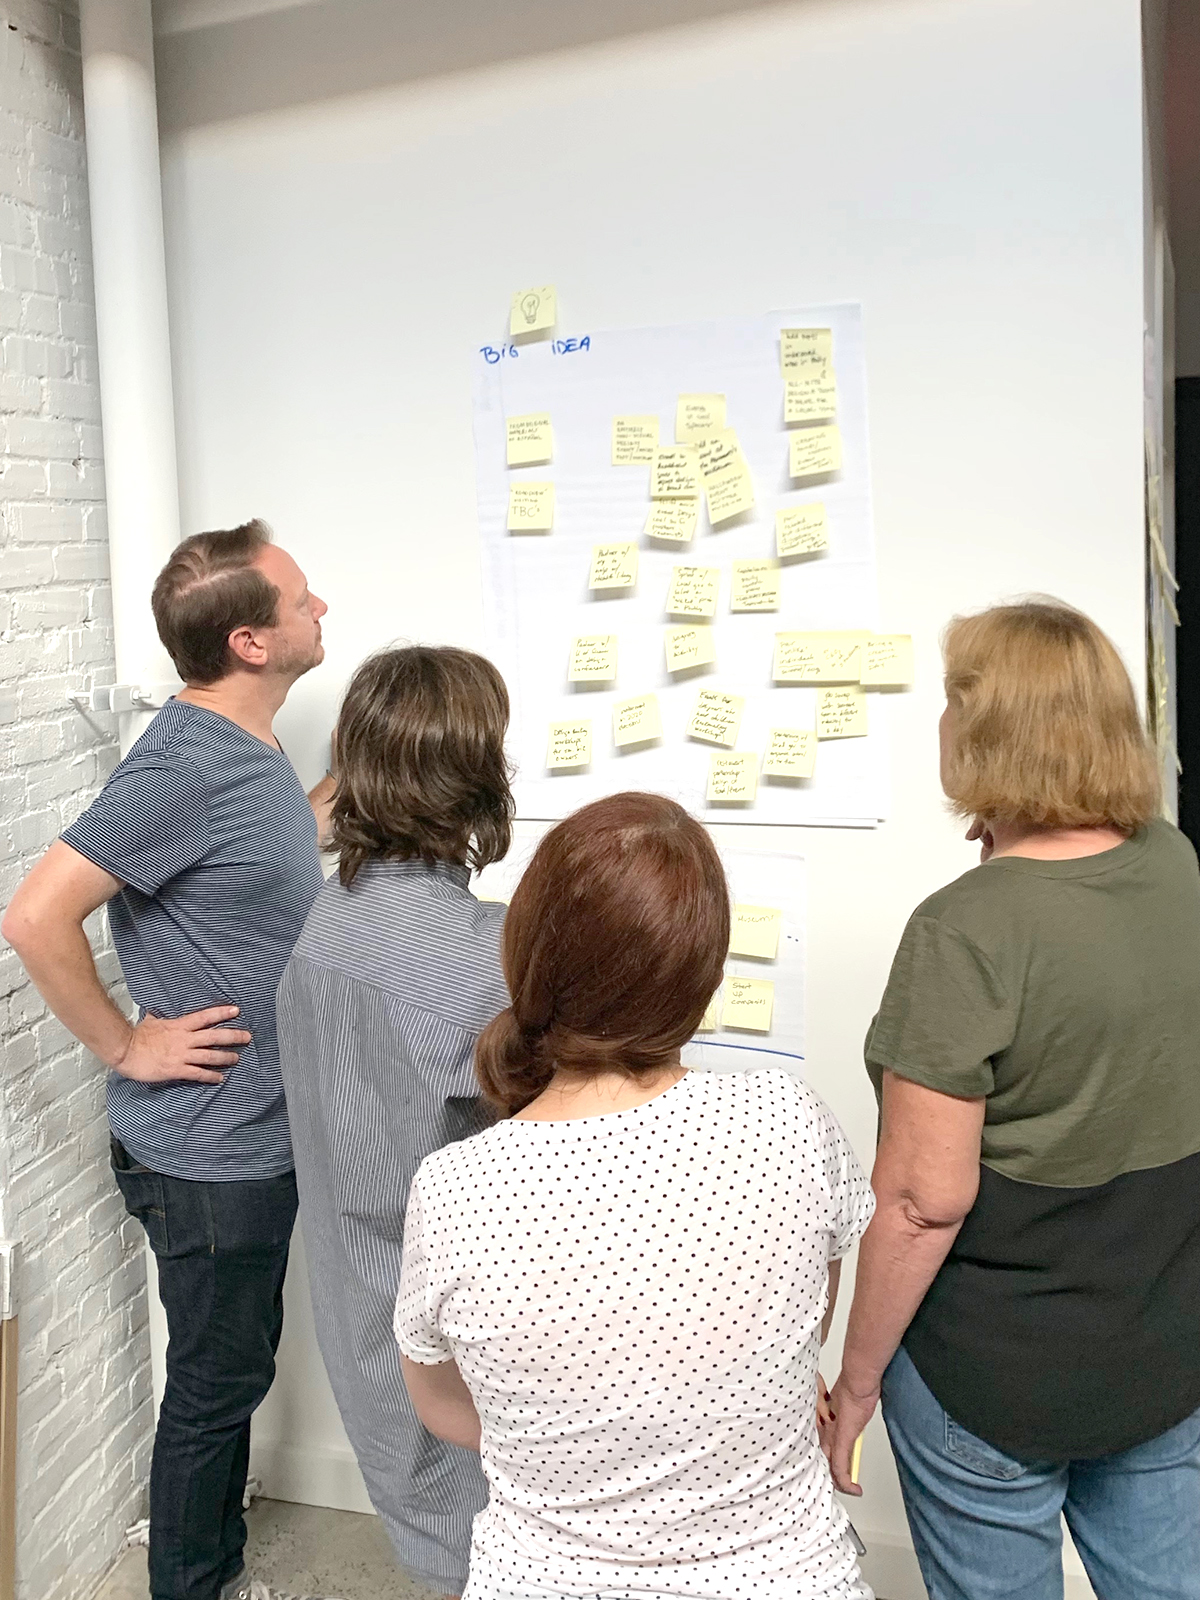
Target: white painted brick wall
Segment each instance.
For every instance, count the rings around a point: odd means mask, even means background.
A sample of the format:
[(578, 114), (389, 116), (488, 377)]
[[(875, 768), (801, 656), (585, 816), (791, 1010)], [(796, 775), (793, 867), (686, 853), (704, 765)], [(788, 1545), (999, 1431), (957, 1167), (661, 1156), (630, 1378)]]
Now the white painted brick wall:
[[(39, 854), (89, 801), (118, 756), (112, 717), (85, 718), (65, 703), (68, 691), (113, 681), (113, 656), (89, 246), (77, 16), (74, 6), (50, 0), (10, 0), (0, 16), (0, 410), (4, 460), (0, 484), (0, 905)], [(18, 1593), (21, 1600), (85, 1600), (119, 1551), (126, 1526), (144, 1514), (152, 1415), (140, 1229), (126, 1217), (108, 1170), (102, 1070), (47, 1013), (12, 952), (0, 944), (0, 1234), (21, 1241), (18, 1287), (21, 1332)], [(105, 979), (120, 976), (100, 918), (93, 935)]]

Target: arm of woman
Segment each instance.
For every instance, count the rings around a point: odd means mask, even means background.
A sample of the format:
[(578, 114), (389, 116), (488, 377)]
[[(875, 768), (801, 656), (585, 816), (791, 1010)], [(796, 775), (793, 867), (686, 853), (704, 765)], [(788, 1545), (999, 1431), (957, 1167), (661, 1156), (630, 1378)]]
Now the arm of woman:
[(888, 1071), (884, 1072), (880, 1137), (872, 1180), (878, 1207), (860, 1245), (855, 1291), (848, 1322), (841, 1373), (830, 1396), (834, 1421), (829, 1436), (831, 1468), (836, 1488), (850, 1494), (862, 1494), (849, 1477), (853, 1446), (876, 1408), (882, 1376), (977, 1197), (985, 1098), (961, 1099), (934, 1091)]
[(480, 1447), (480, 1422), (468, 1388), (453, 1360), (434, 1365), (416, 1362), (401, 1354), (402, 1371), (409, 1396), (420, 1421), (429, 1432), (450, 1443), (478, 1452)]

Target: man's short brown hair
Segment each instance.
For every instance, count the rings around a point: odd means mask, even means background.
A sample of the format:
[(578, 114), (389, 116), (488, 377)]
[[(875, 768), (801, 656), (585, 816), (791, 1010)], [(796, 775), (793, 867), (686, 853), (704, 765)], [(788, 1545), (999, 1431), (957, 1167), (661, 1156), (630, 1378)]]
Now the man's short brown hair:
[(331, 808), (332, 847), (340, 853), (339, 875), (348, 887), (364, 863), (372, 859), (443, 861), (479, 868), (503, 858), (509, 848), (514, 807), (503, 743), (509, 716), (508, 691), (496, 666), (477, 654), (453, 647), (413, 646), (383, 650), (362, 663), (349, 684), (336, 730), (336, 786)]
[(152, 606), (158, 633), (185, 684), (208, 685), (229, 674), (234, 664), (228, 645), (229, 634), (239, 627), (269, 627), (277, 624), (279, 591), (253, 563), (273, 537), (270, 527), (258, 518), (234, 528), (197, 534), (180, 542), (157, 578), (152, 595)]
[(1161, 809), (1161, 787), (1155, 755), (1142, 724), (1130, 678), (1113, 643), (1089, 617), (1060, 601), (1037, 597), (951, 620), (943, 639), (946, 696), (951, 710), (950, 745), (943, 773), (944, 789), (958, 814), (1049, 829), (1109, 825), (1131, 833)]

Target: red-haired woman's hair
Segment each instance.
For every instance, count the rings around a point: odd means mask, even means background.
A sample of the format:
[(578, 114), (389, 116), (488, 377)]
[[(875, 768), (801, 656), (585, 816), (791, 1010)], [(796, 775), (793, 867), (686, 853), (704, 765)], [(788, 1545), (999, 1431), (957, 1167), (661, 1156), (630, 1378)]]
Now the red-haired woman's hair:
[(729, 941), (729, 894), (721, 863), (706, 829), (676, 803), (652, 794), (624, 793), (589, 804), (554, 827), (542, 840), (516, 890), (504, 926), (503, 965), (513, 1003), (487, 1026), (477, 1043), (476, 1070), (484, 1095), (508, 1115), (533, 1102), (559, 1069), (590, 1075), (618, 1069), (634, 1077), (653, 1074), (676, 1059), (680, 1047), (692, 1036), (720, 982)]

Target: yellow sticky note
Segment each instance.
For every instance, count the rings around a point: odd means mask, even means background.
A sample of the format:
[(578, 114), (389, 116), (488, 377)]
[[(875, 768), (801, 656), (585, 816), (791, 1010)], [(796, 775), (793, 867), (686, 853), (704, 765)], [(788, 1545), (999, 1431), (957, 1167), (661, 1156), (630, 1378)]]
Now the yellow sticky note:
[(510, 485), (507, 526), (510, 532), (534, 531), (543, 532), (552, 530), (555, 510), (555, 486), (553, 482), (514, 481)]
[(776, 561), (769, 559), (752, 559), (732, 562), (732, 585), (730, 609), (736, 612), (762, 612), (778, 610), (780, 602), (780, 571)]
[(742, 1029), (762, 1033), (770, 1033), (773, 1013), (774, 983), (769, 980), (747, 978), (729, 975), (725, 979), (722, 1027)]
[(645, 464), (652, 464), (659, 440), (659, 419), (657, 415), (620, 415), (613, 418), (611, 440), (611, 461), (614, 466)]
[(734, 467), (743, 463), (743, 457), (735, 430), (731, 428), (724, 428), (695, 442), (695, 446), (702, 481), (707, 485), (709, 480), (717, 478)]
[(786, 378), (814, 373), (827, 373), (832, 371), (832, 334), (829, 328), (788, 328), (780, 331), (780, 358), (781, 374)]
[(667, 672), (673, 672), (713, 663), (715, 659), (715, 647), (712, 628), (704, 624), (699, 625), (668, 627), (665, 631), (665, 651)]
[(756, 905), (740, 904), (733, 907), (729, 951), (731, 955), (770, 960), (776, 959), (783, 915), (781, 909)]
[(546, 285), (520, 291), (512, 296), (510, 315), (510, 337), (551, 329), (555, 324), (557, 316), (555, 287)]
[(748, 468), (743, 461), (704, 482), (710, 524), (716, 525), (753, 508), (755, 502), (753, 481)]
[(803, 478), (835, 472), (840, 469), (842, 462), (841, 435), (836, 423), (801, 429), (790, 434), (789, 457), (789, 473), (792, 478)]
[(779, 510), (776, 513), (776, 543), (778, 557), (783, 558), (812, 554), (829, 547), (828, 515), (824, 503), (813, 503)]
[(695, 448), (685, 445), (658, 449), (654, 453), (651, 470), (651, 497), (656, 499), (698, 496), (701, 489), (698, 458)]
[(859, 686), (820, 688), (817, 698), (817, 738), (821, 740), (867, 736), (868, 729), (867, 692)]
[(568, 682), (603, 682), (615, 680), (617, 676), (618, 648), (618, 635), (609, 635), (582, 636), (575, 638), (572, 645), (568, 673)]
[(694, 537), (698, 523), (699, 509), (699, 498), (692, 497), (657, 501), (653, 503), (644, 528), (645, 537), (675, 543), (688, 543)]
[(724, 428), (726, 420), (726, 403), (724, 394), (681, 394), (677, 402), (675, 434), (677, 443), (702, 438)]
[(613, 731), (614, 743), (620, 747), (660, 737), (662, 730), (657, 698), (653, 693), (616, 703), (613, 707)]
[(507, 450), (507, 466), (535, 465), (548, 463), (553, 457), (553, 436), (550, 416), (546, 413), (534, 413), (506, 418)]
[(731, 747), (736, 743), (745, 704), (744, 697), (713, 690), (701, 690), (687, 730), (688, 735), (693, 738)]
[(636, 583), (638, 567), (638, 548), (632, 542), (594, 545), (589, 578), (589, 588), (593, 590), (610, 590), (630, 588)]
[(590, 719), (550, 723), (547, 767), (552, 770), (585, 766), (591, 762), (592, 726)]
[(714, 1032), (718, 1026), (719, 1014), (719, 995), (714, 995), (707, 1007), (697, 1030), (699, 1032)]
[(774, 681), (817, 684), (844, 683), (859, 683), (862, 667), (862, 649), (864, 634), (857, 631), (837, 632), (789, 632), (775, 634)]
[(822, 421), (836, 415), (837, 405), (836, 383), (831, 372), (812, 371), (801, 376), (789, 377), (785, 383), (784, 414), (785, 425)]
[(906, 687), (912, 684), (914, 676), (913, 648), (911, 635), (904, 634), (869, 635), (864, 646), (861, 682), (864, 687)]
[(758, 755), (752, 752), (713, 754), (710, 758), (707, 798), (710, 803), (753, 802), (757, 793)]
[(669, 614), (687, 616), (710, 617), (715, 615), (719, 591), (720, 569), (716, 567), (676, 565), (673, 570), (666, 608)]
[(815, 730), (773, 728), (769, 731), (767, 751), (762, 770), (764, 776), (795, 778), (810, 778), (814, 775), (817, 746), (817, 736)]

